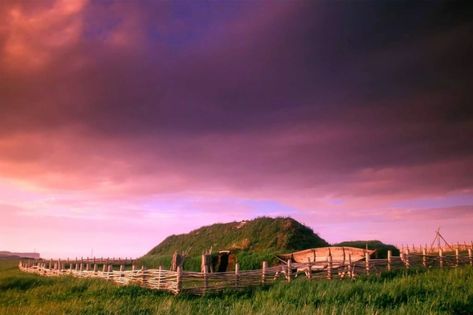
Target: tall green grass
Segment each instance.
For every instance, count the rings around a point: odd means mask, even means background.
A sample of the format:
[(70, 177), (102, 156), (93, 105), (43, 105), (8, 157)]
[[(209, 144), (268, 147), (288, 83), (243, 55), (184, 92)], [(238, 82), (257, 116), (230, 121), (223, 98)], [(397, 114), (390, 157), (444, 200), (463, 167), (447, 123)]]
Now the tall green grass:
[(385, 274), (381, 278), (373, 277), (351, 281), (307, 281), (304, 277), (296, 279), (291, 284), (279, 283), (271, 287), (237, 293), (233, 292), (207, 297), (173, 296), (168, 294), (140, 288), (135, 286), (119, 287), (102, 280), (82, 279), (67, 277), (49, 278), (18, 272), (15, 262), (0, 262), (0, 314), (186, 314), (371, 314), (473, 314), (473, 268), (467, 267), (450, 270), (440, 270), (401, 272)]

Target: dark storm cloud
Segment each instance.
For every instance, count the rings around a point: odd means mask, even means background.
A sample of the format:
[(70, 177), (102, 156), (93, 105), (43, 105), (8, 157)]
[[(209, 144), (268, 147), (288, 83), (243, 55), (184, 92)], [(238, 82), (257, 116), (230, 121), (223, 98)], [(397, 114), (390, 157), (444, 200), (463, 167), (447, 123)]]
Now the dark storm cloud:
[[(194, 5), (110, 3), (91, 3), (70, 15), (66, 9), (46, 15), (51, 5), (36, 9), (45, 16), (51, 27), (32, 26), (19, 28), (26, 35), (18, 40), (14, 22), (1, 30), (1, 41), (5, 48), (1, 82), (2, 114), (0, 132), (6, 137), (11, 133), (52, 131), (77, 125), (82, 136), (111, 139), (134, 151), (144, 151), (152, 157), (166, 160), (172, 172), (184, 172), (193, 177), (207, 176), (244, 186), (251, 182), (256, 186), (271, 177), (282, 183), (290, 176), (292, 183), (304, 183), (310, 186), (332, 179), (335, 183), (349, 174), (367, 169), (417, 166), (471, 159), (472, 114), (470, 102), (473, 70), (468, 58), (473, 52), (471, 41), (472, 26), (464, 3), (356, 2), (301, 2), (270, 4)], [(45, 54), (39, 66), (30, 68), (7, 54), (9, 48), (21, 45)], [(46, 45), (61, 35), (52, 36), (54, 26), (69, 26), (79, 18), (80, 24), (78, 37), (57, 45)], [(3, 6), (2, 15), (10, 16), (9, 6)], [(32, 35), (37, 35), (39, 39), (27, 42)], [(194, 167), (186, 169), (190, 160)], [(471, 188), (471, 180), (464, 185)]]

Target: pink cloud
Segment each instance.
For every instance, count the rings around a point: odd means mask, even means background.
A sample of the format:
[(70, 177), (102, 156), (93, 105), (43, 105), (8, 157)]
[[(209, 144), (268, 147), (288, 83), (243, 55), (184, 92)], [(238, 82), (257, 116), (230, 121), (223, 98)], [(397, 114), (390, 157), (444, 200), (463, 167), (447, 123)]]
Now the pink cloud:
[[(364, 11), (362, 21), (350, 6), (284, 2), (275, 5), (226, 3), (211, 7), (164, 3), (138, 5), (130, 2), (56, 1), (37, 3), (16, 1), (0, 5), (0, 63), (0, 213), (7, 219), (0, 225), (9, 235), (0, 246), (25, 248), (37, 233), (46, 236), (36, 245), (48, 254), (70, 253), (69, 246), (84, 254), (97, 238), (96, 250), (106, 253), (111, 241), (124, 245), (112, 253), (140, 255), (169, 233), (183, 232), (211, 222), (245, 219), (264, 214), (289, 214), (305, 222), (331, 241), (353, 238), (379, 237), (394, 242), (410, 238), (424, 241), (439, 222), (444, 222), (453, 239), (470, 238), (471, 204), (434, 206), (426, 210), (394, 204), (420, 198), (448, 200), (472, 195), (473, 181), (469, 95), (464, 88), (471, 79), (462, 60), (468, 53), (468, 21), (442, 23), (444, 30), (433, 34), (417, 17), (391, 30), (388, 15), (385, 20)], [(384, 28), (383, 39), (371, 30)], [(419, 221), (426, 222), (419, 231), (415, 228)], [(402, 34), (414, 32), (408, 39)]]

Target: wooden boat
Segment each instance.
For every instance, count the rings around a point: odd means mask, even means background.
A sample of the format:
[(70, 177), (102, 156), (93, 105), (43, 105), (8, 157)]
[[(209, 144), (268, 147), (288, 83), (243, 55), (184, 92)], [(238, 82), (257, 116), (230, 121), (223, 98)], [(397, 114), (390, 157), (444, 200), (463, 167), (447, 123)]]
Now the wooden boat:
[(278, 258), (283, 261), (290, 259), (295, 263), (308, 263), (327, 262), (327, 258), (330, 253), (333, 262), (347, 262), (348, 261), (349, 254), (352, 262), (356, 262), (365, 258), (365, 254), (367, 253), (371, 256), (375, 251), (352, 247), (338, 246), (333, 247), (328, 247), (314, 248), (308, 249), (286, 254), (277, 255)]

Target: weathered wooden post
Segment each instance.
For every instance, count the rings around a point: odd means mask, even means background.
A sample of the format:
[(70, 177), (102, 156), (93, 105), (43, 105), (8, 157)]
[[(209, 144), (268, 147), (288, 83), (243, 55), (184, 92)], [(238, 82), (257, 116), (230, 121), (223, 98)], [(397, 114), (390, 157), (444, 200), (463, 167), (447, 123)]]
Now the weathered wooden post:
[(182, 268), (179, 264), (179, 266), (177, 266), (176, 282), (176, 294), (179, 294), (181, 292), (182, 288)]
[(355, 276), (354, 270), (354, 266), (352, 264), (351, 252), (349, 252), (348, 257), (349, 271), (349, 275), (352, 280)]
[(142, 286), (145, 287), (146, 285), (146, 279), (145, 268), (142, 264), (141, 268), (142, 276)]
[(455, 255), (456, 267), (458, 267), (460, 263), (459, 260), (459, 251), (458, 246), (455, 250)]
[(307, 277), (310, 281), (312, 278), (312, 264), (310, 260), (310, 257), (307, 257), (308, 263), (307, 262), (308, 270)]
[(94, 267), (93, 268), (94, 274), (96, 274), (98, 270), (98, 265), (95, 263), (94, 262)]
[(112, 281), (114, 277), (113, 262), (114, 261), (113, 259), (110, 265), (108, 265), (108, 279), (112, 279)]
[(473, 255), (472, 250), (470, 247), (468, 250), (468, 254), (470, 265), (473, 266)]
[(370, 273), (370, 256), (368, 252), (365, 252), (365, 265), (366, 275), (369, 275)]
[(422, 250), (422, 259), (423, 267), (426, 268), (428, 267), (427, 260), (427, 256), (426, 249), (425, 246)]
[(265, 261), (263, 261), (262, 264), (262, 270), (261, 279), (261, 283), (264, 287), (266, 280), (267, 263), (266, 261)]
[(292, 274), (292, 266), (291, 259), (288, 259), (287, 262), (287, 282), (291, 282)]
[(236, 263), (235, 266), (235, 287), (237, 287), (238, 289), (239, 285), (239, 263)]
[(210, 257), (210, 256), (204, 253), (201, 256), (201, 271), (203, 279), (203, 294), (205, 295), (208, 285), (208, 270), (209, 272), (208, 263), (209, 265), (208, 257)]
[(102, 271), (104, 274), (107, 270), (107, 264), (105, 263), (103, 263), (102, 267)]
[(329, 250), (329, 253), (327, 257), (327, 279), (331, 280), (332, 278), (332, 271), (333, 267), (332, 256)]
[(160, 265), (158, 269), (158, 291), (161, 287), (162, 283), (162, 266)]
[(53, 263), (51, 258), (49, 261), (49, 264), (48, 269), (50, 269), (50, 271), (53, 267)]
[(206, 266), (203, 270), (203, 286), (204, 284), (203, 290), (203, 294), (205, 295), (207, 291), (208, 287), (208, 274)]
[[(136, 268), (134, 263), (133, 265), (132, 263), (132, 272), (135, 272), (135, 268)], [(161, 266), (160, 265), (160, 267), (161, 267)]]
[(443, 264), (444, 266), (443, 261), (444, 263), (443, 258), (443, 253), (442, 248), (439, 248), (439, 253), (438, 251), (439, 257), (439, 267), (442, 268), (443, 268)]
[(405, 255), (405, 268), (408, 269), (410, 268), (410, 259), (409, 250), (407, 247)]
[(391, 271), (392, 269), (392, 252), (393, 251), (389, 250), (387, 252), (387, 271)]

